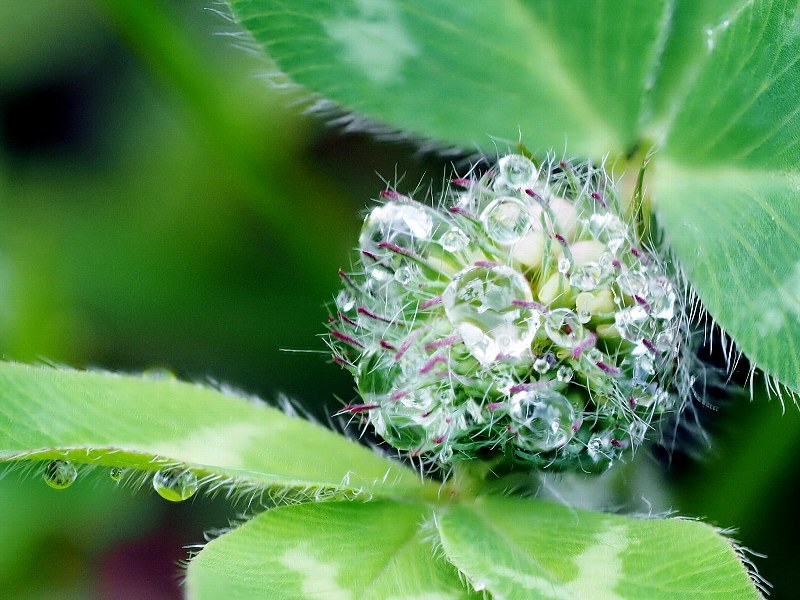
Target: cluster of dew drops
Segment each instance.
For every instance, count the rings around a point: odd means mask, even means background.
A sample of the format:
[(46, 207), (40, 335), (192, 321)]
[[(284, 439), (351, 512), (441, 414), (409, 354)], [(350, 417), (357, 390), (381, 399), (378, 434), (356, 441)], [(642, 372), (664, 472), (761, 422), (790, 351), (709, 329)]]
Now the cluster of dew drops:
[[(194, 495), (198, 488), (198, 480), (196, 474), (190, 470), (179, 467), (168, 467), (155, 472), (152, 479), (153, 488), (162, 498), (174, 502), (179, 502), (188, 499)], [(70, 487), (78, 479), (78, 470), (72, 461), (65, 459), (54, 459), (45, 464), (43, 476), (45, 483), (53, 489), (62, 490)], [(109, 474), (110, 479), (115, 483), (121, 482), (125, 475), (125, 469), (120, 467), (111, 467)]]
[(351, 272), (339, 271), (344, 285), (329, 319), (329, 340), (334, 360), (353, 373), (362, 402), (349, 405), (343, 411), (364, 416), (390, 445), (441, 465), (464, 459), (506, 456), (510, 461), (559, 469), (602, 470), (644, 441), (662, 415), (676, 410), (681, 401), (669, 392), (683, 333), (676, 288), (653, 253), (645, 250), (624, 215), (615, 187), (601, 167), (547, 159), (538, 165), (524, 155), (508, 154), (484, 175), (458, 179), (436, 209), (392, 190), (382, 192), (383, 202), (367, 215), (359, 240), (360, 253)]

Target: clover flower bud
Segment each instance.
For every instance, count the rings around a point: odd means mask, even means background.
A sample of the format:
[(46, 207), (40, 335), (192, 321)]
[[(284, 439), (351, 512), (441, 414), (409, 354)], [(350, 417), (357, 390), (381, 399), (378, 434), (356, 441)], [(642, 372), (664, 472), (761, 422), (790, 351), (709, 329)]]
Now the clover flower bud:
[(384, 440), (395, 447), (444, 466), (455, 460), (502, 457), (511, 462), (558, 469), (602, 470), (640, 445), (663, 416), (680, 408), (680, 401), (670, 391), (685, 328), (679, 307), (676, 287), (655, 255), (644, 250), (632, 226), (624, 219), (615, 188), (602, 169), (548, 160), (539, 166), (523, 155), (511, 154), (480, 178), (455, 180), (462, 190), (448, 192), (438, 210), (392, 191), (383, 192), (385, 202), (367, 215), (359, 240), (361, 252), (351, 273), (340, 272), (344, 285), (329, 321), (329, 342), (336, 361), (353, 374), (363, 402), (345, 407), (344, 411), (365, 416)]

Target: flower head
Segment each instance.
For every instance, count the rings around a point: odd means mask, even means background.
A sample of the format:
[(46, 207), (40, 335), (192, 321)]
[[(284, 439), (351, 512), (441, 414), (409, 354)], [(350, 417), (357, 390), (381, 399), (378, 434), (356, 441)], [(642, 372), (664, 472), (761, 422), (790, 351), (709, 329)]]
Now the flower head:
[(684, 331), (675, 285), (655, 256), (644, 248), (624, 216), (614, 186), (601, 168), (548, 161), (539, 166), (522, 155), (510, 154), (481, 178), (456, 180), (462, 190), (449, 192), (438, 210), (391, 191), (366, 217), (359, 241), (361, 251), (352, 273), (341, 272), (344, 287), (336, 299), (329, 340), (336, 360), (354, 375), (363, 402), (344, 409), (367, 417), (379, 435), (396, 448), (424, 456), (443, 466), (456, 460), (496, 456), (541, 467), (601, 470), (641, 444), (661, 417), (680, 407), (670, 388)]

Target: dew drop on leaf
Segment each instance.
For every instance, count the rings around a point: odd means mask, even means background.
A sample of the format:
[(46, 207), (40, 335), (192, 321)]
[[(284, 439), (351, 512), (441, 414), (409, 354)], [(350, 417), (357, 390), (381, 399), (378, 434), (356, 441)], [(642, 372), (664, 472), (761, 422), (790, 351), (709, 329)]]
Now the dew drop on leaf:
[(69, 460), (53, 460), (46, 465), (44, 473), (44, 480), (52, 489), (65, 489), (72, 485), (77, 477), (77, 469)]
[(160, 496), (168, 501), (177, 502), (183, 501), (189, 498), (196, 492), (198, 485), (197, 477), (193, 472), (180, 468), (168, 468), (157, 471), (153, 478), (153, 487)]
[(112, 467), (110, 471), (110, 479), (115, 482), (119, 482), (121, 480), (125, 470), (121, 467)]

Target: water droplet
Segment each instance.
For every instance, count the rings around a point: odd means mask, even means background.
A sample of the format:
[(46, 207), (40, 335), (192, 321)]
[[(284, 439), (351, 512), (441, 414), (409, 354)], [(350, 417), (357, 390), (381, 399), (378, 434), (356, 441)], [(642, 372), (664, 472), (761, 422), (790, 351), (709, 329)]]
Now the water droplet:
[(69, 460), (52, 460), (45, 466), (44, 475), (44, 480), (52, 489), (65, 489), (71, 486), (77, 478), (77, 469)]
[(470, 240), (466, 233), (458, 227), (453, 227), (443, 234), (439, 241), (439, 242), (443, 249), (449, 252), (457, 252), (462, 250), (468, 246)]
[(629, 369), (632, 382), (634, 386), (642, 388), (647, 386), (655, 372), (654, 360), (650, 353), (628, 356), (622, 363), (623, 367)]
[(533, 300), (531, 288), (524, 276), (509, 267), (503, 266), (484, 267), (474, 266), (463, 270), (450, 282), (443, 295), (443, 302), (448, 318), (461, 337), (470, 353), (484, 365), (492, 363), (501, 355), (519, 357), (528, 350), (541, 322), (541, 314), (529, 305)]
[(340, 312), (345, 313), (351, 311), (355, 306), (355, 300), (349, 292), (345, 290), (341, 290), (337, 296), (335, 301), (336, 305)]
[(603, 272), (599, 265), (595, 263), (590, 263), (577, 268), (570, 278), (570, 284), (574, 287), (582, 291), (590, 291), (598, 287), (603, 276)]
[(555, 355), (551, 352), (549, 352), (544, 355), (537, 358), (533, 363), (533, 367), (538, 373), (543, 374), (549, 371), (555, 365), (557, 361)]
[(625, 242), (627, 237), (627, 228), (620, 218), (613, 214), (609, 213), (594, 213), (589, 220), (589, 229), (591, 233), (596, 239), (605, 243), (612, 254), (616, 254)]
[(375, 248), (381, 241), (396, 244), (409, 250), (416, 248), (420, 242), (429, 240), (433, 229), (433, 220), (432, 211), (421, 205), (391, 201), (373, 209), (365, 220), (360, 236), (359, 241), (362, 248)]
[(630, 296), (638, 295), (638, 296), (642, 297), (646, 295), (648, 288), (648, 282), (646, 277), (642, 272), (635, 270), (629, 270), (620, 274), (617, 279), (617, 282), (621, 291)]
[(531, 221), (527, 205), (517, 198), (507, 196), (498, 198), (490, 203), (482, 213), (480, 217), (489, 236), (497, 243), (501, 245), (511, 245), (521, 240), (531, 227)]
[(655, 339), (655, 345), (658, 350), (668, 353), (672, 353), (676, 351), (675, 344), (675, 333), (671, 330), (666, 330), (659, 332)]
[(652, 309), (653, 316), (658, 319), (669, 320), (674, 317), (674, 309), (677, 298), (673, 286), (665, 276), (659, 276), (650, 279), (648, 287), (649, 294), (648, 299)]
[(122, 478), (124, 474), (125, 469), (121, 467), (112, 467), (110, 471), (110, 479), (115, 482), (119, 482)]
[(559, 260), (557, 266), (558, 271), (563, 274), (566, 274), (569, 270), (571, 266), (571, 262), (570, 262), (569, 258), (562, 256)]
[(177, 502), (183, 501), (189, 498), (196, 492), (198, 485), (197, 477), (193, 472), (180, 467), (158, 470), (153, 477), (153, 487), (160, 496), (168, 501)]
[(394, 276), (395, 281), (396, 281), (402, 285), (405, 286), (409, 285), (413, 280), (416, 274), (414, 270), (411, 266), (405, 265), (407, 266), (402, 266), (395, 271)]
[(589, 334), (588, 330), (584, 328), (577, 314), (567, 308), (550, 310), (545, 317), (544, 324), (547, 335), (553, 342), (562, 348), (568, 349), (572, 349), (586, 339)]
[(611, 438), (609, 434), (602, 435), (596, 435), (589, 439), (587, 443), (587, 452), (590, 458), (595, 462), (599, 462), (604, 459), (608, 460), (613, 458), (616, 453), (614, 448), (611, 443)]
[(494, 189), (506, 189), (521, 190), (532, 187), (538, 176), (538, 170), (532, 161), (524, 156), (516, 154), (512, 154), (502, 157), (498, 162), (497, 169), (498, 173), (493, 184)]
[(573, 435), (572, 424), (575, 418), (575, 412), (574, 408), (567, 398), (555, 391), (523, 391), (511, 397), (509, 414), (517, 429), (517, 445), (526, 450), (537, 452), (544, 452), (556, 449), (566, 444)]
[(592, 316), (590, 312), (586, 310), (583, 310), (578, 312), (578, 317), (580, 322), (583, 324), (589, 323), (590, 319), (591, 321)]
[(380, 267), (376, 267), (371, 270), (370, 275), (373, 279), (380, 283), (388, 281), (392, 276), (386, 269)]
[[(371, 352), (362, 356), (358, 363), (358, 372), (356, 379), (359, 393), (365, 402), (380, 402), (396, 391), (395, 385), (401, 378), (401, 366), (395, 359), (381, 352)], [(416, 365), (412, 365), (413, 373), (419, 369)]]
[(624, 339), (638, 343), (642, 337), (647, 337), (645, 327), (647, 323), (647, 313), (643, 307), (637, 304), (627, 308), (619, 310), (615, 314), (615, 327)]
[(634, 446), (637, 446), (644, 442), (648, 429), (648, 425), (642, 421), (634, 421), (629, 425), (628, 430), (631, 442)]
[(556, 378), (557, 376), (558, 381), (565, 383), (569, 383), (573, 377), (573, 370), (569, 367), (565, 366), (561, 366), (557, 371)]

